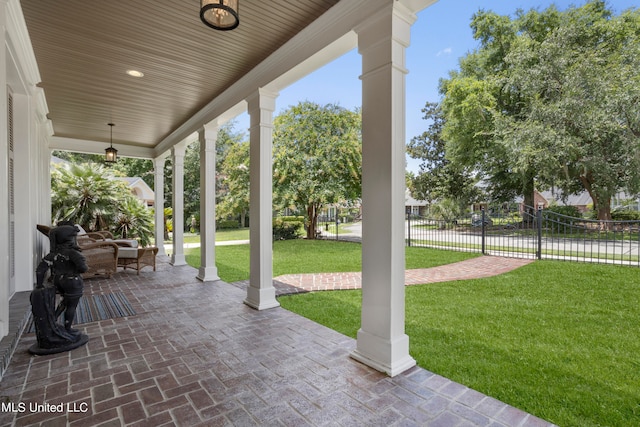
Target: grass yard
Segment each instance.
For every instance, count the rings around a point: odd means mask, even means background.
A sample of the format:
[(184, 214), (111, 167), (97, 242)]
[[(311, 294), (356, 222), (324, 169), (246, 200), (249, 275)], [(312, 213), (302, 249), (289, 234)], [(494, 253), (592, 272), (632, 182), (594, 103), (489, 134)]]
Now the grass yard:
[[(239, 228), (241, 229), (221, 230), (216, 231), (216, 241), (246, 240), (249, 240), (249, 228)], [(200, 235), (195, 233), (185, 233), (183, 237), (184, 243), (200, 243)], [(166, 244), (170, 244), (171, 240), (163, 242)]]
[[(273, 277), (285, 274), (335, 272), (354, 272), (361, 271), (361, 245), (357, 243), (322, 240), (299, 240), (277, 241), (273, 243)], [(226, 283), (249, 279), (249, 245), (244, 245), (216, 246), (216, 265), (218, 269), (218, 274)], [(406, 268), (426, 268), (464, 260), (478, 256), (478, 254), (409, 247), (406, 250)], [(185, 249), (186, 260), (188, 264), (196, 268), (200, 267), (200, 255), (199, 248)]]
[[(640, 426), (640, 271), (636, 268), (548, 261), (539, 261), (512, 272), (491, 278), (406, 287), (406, 332), (410, 338), (410, 352), (420, 366), (562, 426)], [(361, 291), (333, 291), (282, 297), (278, 300), (286, 308), (354, 338), (360, 323)]]

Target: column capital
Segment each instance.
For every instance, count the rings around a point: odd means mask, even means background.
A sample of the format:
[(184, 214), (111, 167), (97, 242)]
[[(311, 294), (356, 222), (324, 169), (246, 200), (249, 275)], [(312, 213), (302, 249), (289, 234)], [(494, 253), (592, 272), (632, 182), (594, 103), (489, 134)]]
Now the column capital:
[(184, 140), (174, 145), (171, 149), (171, 156), (175, 158), (180, 157), (184, 157), (186, 149), (187, 144), (188, 145), (186, 140)]
[(217, 141), (218, 135), (219, 127), (217, 123), (210, 122), (198, 130), (198, 138), (200, 145), (200, 152), (214, 150)]
[(399, 43), (404, 47), (408, 47), (410, 42), (410, 29), (412, 24), (416, 21), (417, 17), (413, 12), (400, 2), (395, 1), (386, 7), (380, 8), (380, 11), (354, 29), (358, 36), (358, 48), (360, 53), (369, 48), (381, 42), (390, 38), (394, 41)]
[(275, 101), (279, 94), (277, 92), (263, 88), (260, 88), (247, 97), (248, 108), (249, 112), (256, 109), (260, 109), (264, 110), (275, 111)]
[(157, 157), (153, 159), (154, 170), (157, 172), (157, 171), (162, 170), (166, 161), (166, 157)]

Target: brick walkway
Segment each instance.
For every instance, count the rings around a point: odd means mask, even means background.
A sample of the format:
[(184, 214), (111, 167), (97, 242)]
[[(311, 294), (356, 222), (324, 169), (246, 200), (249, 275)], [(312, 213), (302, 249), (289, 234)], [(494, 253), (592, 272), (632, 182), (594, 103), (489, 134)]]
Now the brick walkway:
[[(406, 270), (405, 277), (405, 285), (411, 285), (432, 283), (488, 277), (506, 273), (534, 261), (530, 259), (483, 256), (442, 266), (425, 269), (418, 269)], [(361, 272), (351, 273), (288, 274), (274, 278), (274, 285), (277, 295), (281, 295), (315, 291), (334, 290), (357, 289), (361, 288)], [(242, 288), (247, 287), (248, 281), (234, 283)]]
[[(124, 292), (137, 315), (78, 325), (91, 338), (87, 345), (69, 352), (46, 356), (32, 356), (26, 351), (35, 341), (35, 334), (24, 334), (20, 339), (14, 356), (0, 384), (0, 426), (261, 426), (345, 426), (546, 427), (552, 424), (417, 366), (391, 378), (357, 362), (349, 356), (355, 349), (355, 340), (281, 308), (257, 311), (242, 303), (247, 293), (224, 282), (202, 283), (196, 279), (197, 271), (189, 266), (172, 267), (164, 260), (158, 263), (158, 271), (143, 270), (138, 277), (134, 271), (119, 272), (110, 279), (93, 279), (85, 281), (85, 295)], [(30, 405), (46, 404), (56, 409), (62, 404), (62, 412), (50, 410), (31, 411)]]

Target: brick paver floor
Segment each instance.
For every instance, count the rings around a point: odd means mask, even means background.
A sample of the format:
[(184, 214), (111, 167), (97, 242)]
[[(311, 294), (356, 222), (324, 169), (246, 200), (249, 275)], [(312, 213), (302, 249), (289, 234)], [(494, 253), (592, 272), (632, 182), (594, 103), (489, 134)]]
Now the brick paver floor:
[(455, 427), (484, 426), (549, 426), (547, 422), (417, 366), (392, 378), (357, 362), (349, 356), (356, 344), (354, 340), (281, 308), (257, 311), (242, 303), (247, 294), (239, 288), (223, 282), (203, 283), (195, 279), (197, 271), (189, 266), (172, 267), (164, 260), (158, 264), (158, 271), (143, 270), (138, 277), (134, 271), (120, 272), (110, 279), (94, 279), (85, 281), (85, 295), (124, 292), (137, 315), (78, 325), (91, 337), (87, 345), (69, 352), (45, 356), (32, 356), (26, 351), (35, 341), (35, 334), (24, 334), (0, 385), (0, 425), (89, 426), (438, 426)]

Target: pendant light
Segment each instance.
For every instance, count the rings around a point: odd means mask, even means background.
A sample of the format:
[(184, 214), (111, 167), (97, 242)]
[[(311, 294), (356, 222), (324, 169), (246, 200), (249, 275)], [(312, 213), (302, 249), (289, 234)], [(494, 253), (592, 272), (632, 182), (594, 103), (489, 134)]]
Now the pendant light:
[(201, 0), (200, 17), (204, 24), (214, 29), (219, 30), (226, 31), (235, 29), (239, 24), (239, 0)]
[(117, 149), (113, 148), (112, 142), (113, 126), (116, 126), (112, 123), (108, 123), (108, 126), (110, 126), (110, 147), (106, 148), (105, 151), (105, 162), (108, 163), (116, 163), (117, 161)]

